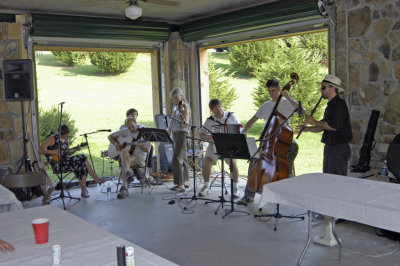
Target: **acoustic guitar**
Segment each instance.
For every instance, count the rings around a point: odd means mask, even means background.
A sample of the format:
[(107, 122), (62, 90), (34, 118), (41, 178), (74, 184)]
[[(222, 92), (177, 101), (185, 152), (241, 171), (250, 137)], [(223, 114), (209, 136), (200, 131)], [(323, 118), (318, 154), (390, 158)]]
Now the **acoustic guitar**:
[(126, 149), (130, 149), (130, 146), (134, 145), (136, 143), (146, 142), (145, 140), (131, 141), (133, 139), (130, 137), (118, 137), (118, 142), (122, 148), (123, 149), (118, 150), (115, 145), (111, 143), (109, 144), (108, 153), (108, 157), (110, 158), (114, 158), (120, 155), (121, 152)]
[[(72, 148), (62, 151), (62, 159), (63, 159), (67, 156), (71, 155), (77, 151), (82, 147), (84, 147), (88, 145), (87, 141), (82, 143)], [(56, 155), (52, 154), (51, 157), (52, 160), (57, 163), (59, 162), (59, 158), (58, 154)]]

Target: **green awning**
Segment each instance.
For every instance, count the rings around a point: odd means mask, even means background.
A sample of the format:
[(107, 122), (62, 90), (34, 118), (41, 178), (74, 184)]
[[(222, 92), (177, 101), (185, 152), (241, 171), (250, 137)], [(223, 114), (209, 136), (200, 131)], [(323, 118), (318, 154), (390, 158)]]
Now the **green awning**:
[(119, 19), (100, 18), (88, 17), (69, 16), (38, 14), (33, 14), (32, 17), (33, 25), (31, 35), (39, 37), (79, 38), (92, 39), (103, 39), (126, 40), (153, 41), (161, 42), (169, 40), (170, 32), (168, 23), (154, 22), (134, 21), (126, 19), (125, 20)]
[(292, 24), (322, 18), (319, 12), (316, 0), (284, 0), (262, 5), (246, 9), (212, 17), (198, 20), (181, 25), (180, 30), (181, 36), (184, 42), (201, 40), (211, 38), (215, 38), (247, 32), (265, 29), (278, 26), (283, 26), (287, 25), (288, 27)]

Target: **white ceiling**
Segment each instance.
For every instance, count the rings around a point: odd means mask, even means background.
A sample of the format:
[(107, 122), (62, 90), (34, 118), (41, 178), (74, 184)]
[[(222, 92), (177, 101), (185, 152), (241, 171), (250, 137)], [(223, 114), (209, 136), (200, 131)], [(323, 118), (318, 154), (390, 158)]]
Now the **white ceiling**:
[[(143, 15), (141, 19), (147, 21), (157, 21), (166, 22), (170, 24), (180, 24), (198, 19), (212, 16), (242, 9), (267, 3), (275, 2), (280, 0), (139, 0), (138, 5), (143, 8)], [(72, 15), (104, 17), (125, 18), (125, 9), (129, 4), (129, 0), (0, 0), (0, 13), (22, 13), (29, 12)]]

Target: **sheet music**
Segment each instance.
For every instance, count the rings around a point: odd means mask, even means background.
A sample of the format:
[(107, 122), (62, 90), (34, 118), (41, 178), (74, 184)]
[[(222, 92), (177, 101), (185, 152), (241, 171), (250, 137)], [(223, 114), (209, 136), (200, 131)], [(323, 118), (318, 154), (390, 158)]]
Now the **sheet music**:
[[(251, 156), (253, 156), (257, 151), (257, 147), (256, 143), (255, 138), (251, 137), (249, 137), (246, 139), (250, 155)], [(259, 153), (258, 153), (253, 157), (256, 158), (260, 158)]]

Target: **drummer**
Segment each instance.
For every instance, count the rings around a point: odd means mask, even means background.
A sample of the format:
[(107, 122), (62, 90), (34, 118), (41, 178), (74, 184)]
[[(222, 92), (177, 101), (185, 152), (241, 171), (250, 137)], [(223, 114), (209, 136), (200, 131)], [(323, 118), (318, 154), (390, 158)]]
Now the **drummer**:
[[(201, 138), (209, 142), (213, 142), (214, 141), (211, 133), (239, 133), (238, 129), (240, 124), (239, 120), (233, 112), (228, 112), (223, 110), (221, 101), (218, 99), (212, 99), (209, 103), (209, 107), (213, 114), (208, 118), (206, 120), (203, 126), (203, 131), (199, 133)], [(212, 165), (215, 165), (219, 158), (216, 153), (215, 144), (209, 143), (203, 163), (202, 173), (203, 175), (204, 183), (203, 187), (199, 193), (199, 197), (203, 197), (210, 193), (210, 174)], [(237, 198), (239, 197), (238, 182), (238, 176), (239, 176), (237, 164), (235, 159), (233, 159), (233, 197)], [(229, 132), (228, 128), (233, 125), (237, 125), (233, 128), (236, 128), (236, 132)], [(230, 164), (230, 158), (225, 159), (226, 163)]]

